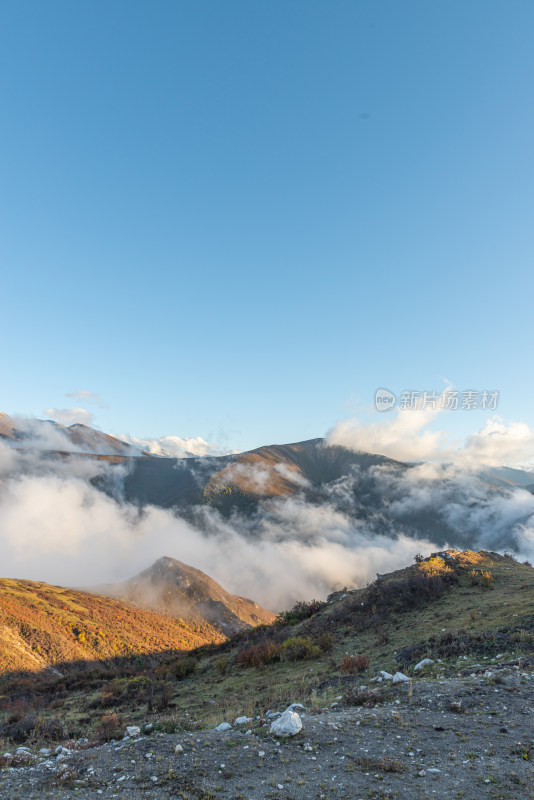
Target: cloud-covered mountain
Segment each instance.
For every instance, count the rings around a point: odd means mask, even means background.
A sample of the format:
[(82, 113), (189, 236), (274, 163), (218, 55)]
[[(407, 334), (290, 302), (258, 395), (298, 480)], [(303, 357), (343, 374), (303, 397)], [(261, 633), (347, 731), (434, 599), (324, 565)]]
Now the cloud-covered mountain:
[(270, 445), (240, 454), (179, 458), (81, 452), (85, 444), (70, 443), (72, 454), (66, 453), (64, 429), (47, 423), (38, 428), (41, 448), (35, 448), (35, 439), (15, 435), (8, 419), (2, 418), (4, 436), (0, 443), (0, 558), (6, 574), (83, 586), (124, 581), (163, 553), (206, 572), (234, 594), (252, 596), (265, 607), (279, 610), (298, 600), (323, 595), (344, 585), (361, 586), (378, 572), (387, 572), (419, 551), (425, 553), (450, 546), (503, 551), (510, 549), (527, 559), (534, 558), (534, 494), (530, 490), (532, 473), (463, 459), (463, 463), (401, 461), (320, 439), (284, 445)]
[(5, 414), (0, 413), (0, 438), (12, 445), (24, 449), (47, 451), (68, 452), (96, 455), (131, 457), (145, 455), (142, 449), (81, 423), (76, 423), (66, 426), (55, 421), (16, 417), (11, 417)]

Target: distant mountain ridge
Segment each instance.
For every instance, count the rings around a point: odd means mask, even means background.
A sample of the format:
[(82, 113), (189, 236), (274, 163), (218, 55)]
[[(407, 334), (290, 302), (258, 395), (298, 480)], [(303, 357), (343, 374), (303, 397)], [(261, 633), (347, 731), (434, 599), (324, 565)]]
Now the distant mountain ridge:
[[(153, 456), (117, 439), (82, 425), (64, 426), (42, 421), (26, 421), (22, 436), (11, 418), (4, 414), (0, 418), (0, 437), (21, 449), (37, 440), (40, 451), (47, 450), (68, 460), (70, 446), (73, 458), (88, 455), (107, 465), (92, 481), (93, 485), (114, 498), (140, 507), (153, 506), (170, 510), (210, 535), (218, 514), (232, 521), (237, 530), (254, 538), (273, 523), (280, 538), (291, 538), (293, 521), (280, 521), (279, 512), (284, 513), (283, 501), (294, 499), (297, 506), (307, 504), (308, 510), (320, 507), (329, 515), (338, 512), (355, 531), (365, 529), (367, 536), (384, 536), (392, 540), (400, 535), (434, 542), (438, 547), (517, 549), (521, 546), (521, 526), (527, 524), (532, 513), (530, 504), (516, 498), (518, 492), (534, 492), (534, 472), (504, 466), (479, 468), (456, 475), (444, 465), (443, 477), (436, 476), (429, 482), (417, 469), (417, 464), (396, 461), (383, 455), (354, 451), (320, 438), (287, 444), (263, 446), (243, 453), (182, 457)], [(515, 507), (498, 531), (495, 523), (502, 498)], [(305, 538), (321, 536), (312, 525), (312, 531), (302, 531)]]
[(77, 423), (66, 426), (51, 420), (13, 418), (6, 414), (0, 413), (0, 439), (14, 446), (54, 451), (63, 451), (93, 455), (131, 457), (148, 455), (137, 448), (111, 435), (104, 433), (82, 423)]

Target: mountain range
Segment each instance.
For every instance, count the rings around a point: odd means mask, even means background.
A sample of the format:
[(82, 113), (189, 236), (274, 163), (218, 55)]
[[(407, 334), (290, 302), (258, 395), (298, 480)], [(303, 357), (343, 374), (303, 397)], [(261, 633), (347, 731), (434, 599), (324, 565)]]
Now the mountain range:
[[(102, 472), (91, 480), (96, 487), (115, 498), (139, 507), (152, 506), (172, 510), (209, 534), (213, 520), (205, 515), (209, 511), (231, 520), (235, 528), (251, 536), (259, 536), (266, 519), (278, 526), (277, 537), (292, 536), (287, 525), (279, 524), (284, 501), (295, 500), (311, 509), (326, 509), (342, 515), (359, 529), (364, 524), (370, 536), (383, 535), (393, 538), (403, 534), (414, 539), (429, 540), (439, 546), (475, 547), (481, 544), (496, 549), (518, 549), (521, 529), (532, 513), (531, 505), (515, 501), (517, 491), (534, 493), (534, 473), (505, 466), (481, 467), (453, 474), (445, 468), (431, 481), (421, 474), (417, 464), (392, 460), (383, 455), (354, 451), (320, 438), (289, 444), (263, 446), (250, 451), (227, 455), (177, 458), (154, 456), (117, 438), (80, 424), (67, 427), (51, 421), (14, 419), (0, 414), (0, 438), (18, 450), (36, 448), (42, 453), (65, 459), (83, 456), (102, 462)], [(510, 513), (503, 515), (500, 510), (504, 500), (511, 506)]]

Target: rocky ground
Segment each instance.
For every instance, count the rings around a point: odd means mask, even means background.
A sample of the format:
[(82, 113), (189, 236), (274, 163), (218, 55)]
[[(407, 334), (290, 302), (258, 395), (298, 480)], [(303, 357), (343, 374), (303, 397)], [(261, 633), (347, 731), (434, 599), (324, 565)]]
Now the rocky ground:
[[(4, 756), (0, 779), (1, 800), (119, 798), (157, 800), (172, 798), (203, 800), (226, 798), (308, 800), (312, 798), (342, 798), (376, 800), (387, 798), (464, 798), (470, 800), (485, 798), (534, 798), (534, 673), (531, 665), (515, 664), (472, 667), (452, 678), (423, 678), (397, 684), (370, 682), (365, 692), (359, 692), (361, 680), (339, 686), (339, 698), (326, 708), (297, 709), (303, 726), (299, 734), (283, 740), (270, 733), (273, 715), (231, 725), (230, 730), (201, 730), (168, 734), (151, 731), (96, 747), (85, 741), (68, 743), (49, 755), (20, 751)], [(366, 698), (367, 707), (347, 704), (358, 701), (359, 694)]]

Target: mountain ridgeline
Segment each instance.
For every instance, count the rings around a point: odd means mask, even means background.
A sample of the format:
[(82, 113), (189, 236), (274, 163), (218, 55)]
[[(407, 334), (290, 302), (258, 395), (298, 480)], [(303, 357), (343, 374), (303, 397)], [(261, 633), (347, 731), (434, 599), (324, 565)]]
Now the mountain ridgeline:
[[(248, 536), (262, 537), (266, 522), (276, 529), (276, 539), (322, 536), (318, 529), (298, 532), (293, 525), (293, 517), (285, 515), (284, 501), (342, 515), (347, 525), (371, 538), (379, 536), (429, 541), (440, 547), (510, 549), (520, 553), (522, 532), (532, 514), (533, 472), (507, 467), (482, 467), (453, 471), (445, 465), (435, 466), (431, 479), (417, 464), (396, 461), (383, 455), (354, 451), (320, 438), (288, 444), (263, 446), (240, 454), (180, 457), (154, 456), (112, 436), (79, 424), (67, 427), (43, 420), (18, 421), (0, 414), (0, 440), (20, 451), (37, 448), (40, 458), (61, 459), (64, 465), (79, 458), (98, 460), (98, 475), (92, 478), (93, 485), (119, 502), (170, 509), (210, 535), (218, 515), (231, 520), (236, 530)], [(503, 502), (508, 507), (504, 514), (501, 508)]]

